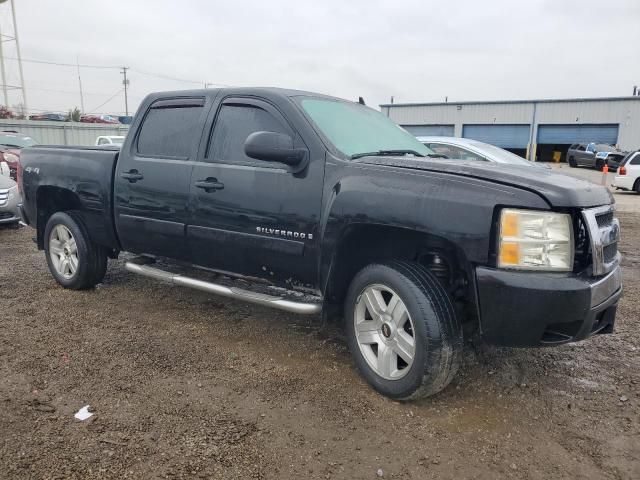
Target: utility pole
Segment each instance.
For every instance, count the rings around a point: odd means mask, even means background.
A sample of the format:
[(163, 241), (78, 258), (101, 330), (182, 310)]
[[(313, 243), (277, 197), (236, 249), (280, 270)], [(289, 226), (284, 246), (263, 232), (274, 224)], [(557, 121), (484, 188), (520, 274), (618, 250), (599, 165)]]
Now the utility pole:
[(80, 101), (81, 107), (81, 111), (83, 114), (85, 113), (83, 96), (83, 92), (81, 78), (80, 71), (79, 58), (77, 55), (77, 69), (79, 85)]
[(14, 2), (14, 0), (11, 0), (11, 7), (12, 17), (14, 29), (14, 40), (16, 45), (16, 49), (21, 85), (22, 92), (26, 118), (28, 118), (28, 107), (26, 91), (23, 72), (22, 63), (21, 53), (18, 36), (18, 32)]
[(122, 71), (121, 72), (123, 75), (124, 94), (125, 98), (125, 115), (129, 117), (128, 102), (128, 91), (129, 81), (127, 78), (127, 71), (130, 67), (122, 67)]
[[(8, 110), (9, 106), (8, 93), (8, 88), (6, 80), (6, 73), (5, 68), (3, 46), (2, 47), (3, 40), (1, 32), (0, 34), (0, 61), (2, 84), (4, 101), (4, 105)], [(634, 89), (634, 96), (635, 94), (635, 87)]]

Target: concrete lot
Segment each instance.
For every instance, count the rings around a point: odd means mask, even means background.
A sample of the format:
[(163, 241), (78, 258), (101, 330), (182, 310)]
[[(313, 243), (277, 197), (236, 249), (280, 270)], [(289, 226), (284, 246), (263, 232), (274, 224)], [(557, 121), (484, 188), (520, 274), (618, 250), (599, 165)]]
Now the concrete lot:
[[(436, 479), (640, 479), (640, 195), (615, 193), (621, 222), (625, 293), (619, 307), (616, 333), (557, 348), (528, 350), (498, 349), (468, 342), (462, 370), (451, 386), (437, 397), (403, 405), (375, 394), (358, 376), (337, 330), (321, 330), (310, 320), (159, 283), (127, 273), (120, 262), (111, 262), (105, 282), (93, 291), (77, 292), (61, 289), (48, 274), (43, 256), (32, 243), (32, 229), (0, 231), (0, 478), (237, 478), (294, 479), (309, 478), (376, 479), (380, 468), (385, 479)], [(553, 167), (599, 183), (599, 172), (565, 167)], [(73, 413), (89, 403), (96, 414), (85, 422), (74, 421)]]

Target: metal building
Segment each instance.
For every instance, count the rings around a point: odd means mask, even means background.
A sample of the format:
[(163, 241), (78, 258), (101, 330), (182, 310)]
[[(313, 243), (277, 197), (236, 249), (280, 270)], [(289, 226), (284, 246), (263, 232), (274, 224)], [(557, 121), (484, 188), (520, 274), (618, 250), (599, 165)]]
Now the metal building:
[(554, 151), (561, 151), (563, 161), (568, 148), (572, 143), (592, 142), (616, 145), (623, 150), (640, 149), (640, 97), (608, 97), (547, 100), (467, 102), (386, 104), (380, 106), (382, 112), (416, 136), (427, 135), (440, 135), (472, 138), (505, 148), (528, 158), (543, 161), (552, 160)]

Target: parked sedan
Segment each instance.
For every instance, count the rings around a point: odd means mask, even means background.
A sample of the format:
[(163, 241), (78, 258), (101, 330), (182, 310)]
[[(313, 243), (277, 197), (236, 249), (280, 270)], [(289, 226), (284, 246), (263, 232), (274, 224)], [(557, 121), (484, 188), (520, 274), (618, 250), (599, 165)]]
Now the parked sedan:
[(490, 162), (533, 167), (551, 168), (547, 165), (531, 162), (513, 153), (499, 147), (468, 138), (452, 137), (422, 136), (424, 137), (417, 137), (420, 142), (437, 153), (447, 158), (465, 160), (487, 161)]
[(10, 178), (0, 175), (0, 225), (17, 225), (20, 219), (18, 208), (20, 201), (20, 195), (18, 191), (18, 187), (16, 182)]
[(617, 189), (634, 191), (640, 194), (640, 151), (635, 151), (628, 154), (620, 163), (617, 174), (614, 179), (612, 186)]
[(599, 170), (606, 164), (612, 168), (617, 168), (619, 163), (625, 155), (613, 146), (606, 144), (599, 144), (593, 143), (579, 143), (571, 145), (567, 152), (567, 160), (570, 167), (586, 166), (593, 167)]
[(22, 148), (29, 147), (38, 143), (30, 137), (15, 131), (0, 131), (0, 161), (5, 161), (8, 165), (10, 169), (10, 175), (15, 181), (17, 177), (17, 168)]
[(114, 124), (118, 124), (120, 123), (117, 117), (112, 116), (110, 115), (102, 114), (100, 115), (83, 115), (80, 120), (83, 123), (95, 123)]
[(55, 121), (62, 122), (67, 121), (67, 115), (51, 112), (47, 112), (43, 113), (31, 115), (29, 117), (30, 120), (47, 121)]

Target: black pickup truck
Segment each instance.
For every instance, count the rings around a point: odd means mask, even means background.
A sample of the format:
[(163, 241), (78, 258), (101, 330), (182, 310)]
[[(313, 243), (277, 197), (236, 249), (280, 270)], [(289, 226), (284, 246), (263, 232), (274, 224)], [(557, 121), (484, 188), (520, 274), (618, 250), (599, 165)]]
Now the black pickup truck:
[(57, 283), (69, 289), (86, 289), (102, 281), (108, 261), (125, 252), (126, 270), (180, 285), (324, 319), (341, 318), (356, 366), (376, 390), (395, 399), (409, 399), (436, 393), (449, 383), (460, 364), (463, 332), (477, 332), (489, 343), (514, 346), (557, 345), (612, 331), (622, 286), (618, 252), (619, 226), (611, 195), (605, 188), (547, 170), (440, 158), (379, 112), (362, 105), (318, 94), (271, 88), (229, 88), (151, 94), (143, 101), (121, 150), (37, 146), (24, 151), (18, 173), (24, 201), (22, 213), (25, 222), (37, 229), (37, 242)]

